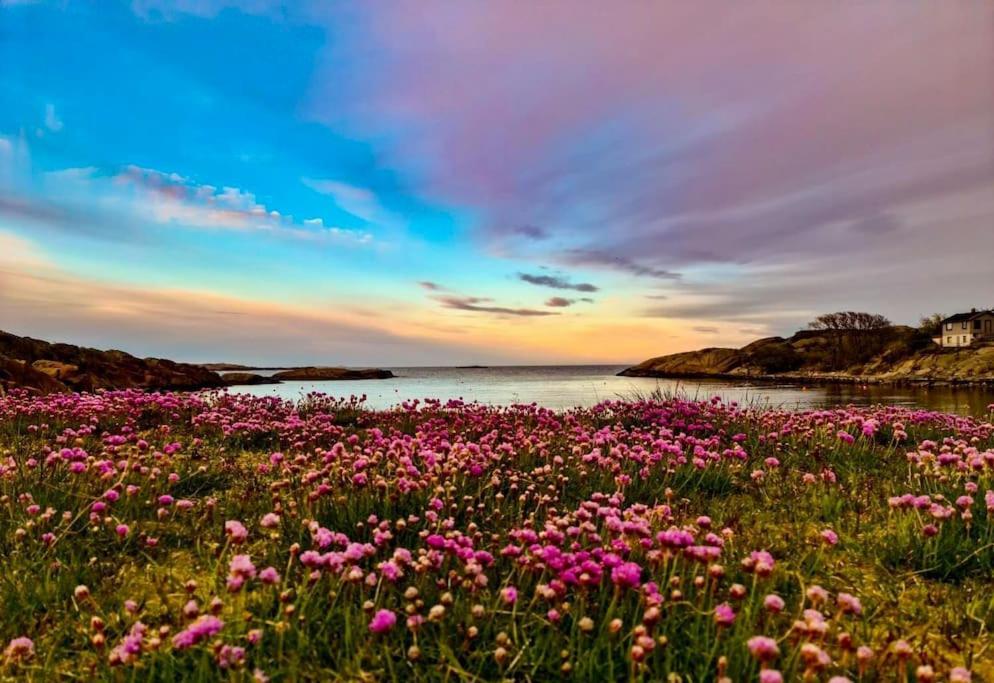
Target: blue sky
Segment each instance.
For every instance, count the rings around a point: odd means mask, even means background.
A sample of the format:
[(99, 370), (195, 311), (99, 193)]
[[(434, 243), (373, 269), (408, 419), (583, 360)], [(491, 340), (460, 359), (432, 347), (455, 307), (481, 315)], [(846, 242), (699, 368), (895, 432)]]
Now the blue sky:
[[(993, 194), (990, 7), (982, 4), (930, 7), (895, 2), (804, 11), (758, 2), (716, 18), (715, 9), (622, 3), (613, 9), (544, 4), (178, 2), (49, 3), (16, 1), (0, 3), (0, 328), (18, 333), (185, 359), (397, 365), (484, 362), (626, 362), (699, 345), (740, 344), (760, 334), (786, 333), (827, 308), (870, 308), (907, 323), (921, 313), (980, 305), (991, 277)], [(949, 252), (943, 266), (933, 263), (938, 247)]]

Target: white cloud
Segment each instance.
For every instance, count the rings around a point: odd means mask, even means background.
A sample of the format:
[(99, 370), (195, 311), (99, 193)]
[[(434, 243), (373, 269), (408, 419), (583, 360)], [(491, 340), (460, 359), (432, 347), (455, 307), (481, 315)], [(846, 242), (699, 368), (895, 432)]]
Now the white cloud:
[(320, 216), (297, 222), (293, 216), (265, 206), (253, 193), (234, 186), (216, 186), (197, 182), (181, 174), (130, 165), (114, 173), (103, 172), (97, 167), (73, 167), (43, 174), (47, 194), (66, 202), (84, 203), (99, 209), (92, 219), (116, 222), (115, 214), (126, 213), (126, 218), (137, 224), (148, 219), (160, 224), (174, 224), (182, 227), (260, 231), (306, 241), (358, 245), (372, 244), (374, 238), (369, 232), (328, 226)]
[(305, 185), (318, 192), (332, 197), (337, 205), (344, 210), (368, 222), (376, 222), (382, 219), (383, 211), (374, 192), (369, 189), (330, 179), (323, 179), (303, 178), (302, 181)]
[(58, 132), (62, 130), (64, 126), (63, 122), (57, 115), (54, 105), (50, 103), (46, 105), (44, 122), (47, 129), (53, 132)]

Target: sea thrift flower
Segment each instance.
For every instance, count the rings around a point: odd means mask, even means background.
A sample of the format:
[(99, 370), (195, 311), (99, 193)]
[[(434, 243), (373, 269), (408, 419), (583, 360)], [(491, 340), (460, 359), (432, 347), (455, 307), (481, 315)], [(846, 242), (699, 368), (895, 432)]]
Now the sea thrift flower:
[(229, 520), (225, 522), (225, 532), (232, 544), (240, 544), (246, 541), (248, 537), (248, 532), (244, 525), (238, 521)]
[(10, 641), (5, 651), (6, 657), (11, 660), (25, 660), (31, 658), (34, 654), (34, 643), (30, 638), (24, 637), (17, 637)]
[(820, 534), (822, 539), (827, 545), (832, 546), (838, 545), (839, 537), (833, 530), (829, 529), (824, 529)]
[(518, 597), (518, 592), (516, 588), (512, 586), (509, 586), (502, 589), (501, 594), (502, 600), (506, 603), (504, 604), (513, 605), (517, 601)]
[(765, 669), (760, 671), (759, 676), (759, 683), (783, 683), (783, 679), (782, 675), (779, 671), (771, 669)]
[(178, 633), (173, 637), (172, 642), (174, 649), (181, 650), (185, 650), (214, 636), (223, 628), (224, 622), (212, 615), (206, 615), (200, 617), (191, 625)]
[(109, 660), (113, 663), (126, 664), (131, 662), (138, 658), (142, 650), (143, 639), (148, 628), (142, 622), (138, 621), (131, 628), (128, 634), (122, 640), (120, 644), (111, 651)]
[(625, 562), (613, 568), (611, 574), (611, 579), (614, 584), (621, 587), (635, 588), (640, 585), (642, 569), (640, 565), (632, 562)]
[(813, 604), (818, 605), (827, 602), (829, 595), (825, 589), (816, 584), (809, 587), (806, 592), (806, 596)]
[(764, 599), (764, 607), (769, 611), (773, 613), (778, 613), (782, 612), (785, 606), (785, 602), (780, 596), (773, 594), (769, 594)]
[(217, 651), (216, 660), (219, 668), (224, 669), (234, 668), (238, 666), (244, 661), (245, 655), (245, 648), (238, 646), (233, 646), (225, 644)]
[(752, 656), (761, 661), (769, 661), (776, 658), (779, 654), (779, 648), (776, 641), (771, 638), (763, 636), (754, 636), (747, 641), (747, 646)]
[(715, 608), (714, 613), (715, 622), (720, 626), (730, 626), (735, 622), (736, 615), (731, 606), (727, 603), (722, 603)]
[(850, 594), (842, 592), (837, 595), (837, 603), (844, 614), (860, 615), (862, 611), (862, 607), (859, 599)]
[(386, 609), (382, 609), (376, 612), (369, 625), (369, 630), (374, 633), (379, 634), (385, 633), (393, 628), (397, 620), (396, 614), (392, 611)]
[(962, 667), (956, 667), (951, 670), (949, 674), (949, 683), (971, 683), (972, 679), (972, 675), (970, 671)]

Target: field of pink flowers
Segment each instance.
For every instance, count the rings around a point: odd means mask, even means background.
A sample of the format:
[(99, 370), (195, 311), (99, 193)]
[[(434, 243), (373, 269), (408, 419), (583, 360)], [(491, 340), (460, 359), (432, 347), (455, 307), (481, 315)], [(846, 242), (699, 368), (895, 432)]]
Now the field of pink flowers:
[(990, 417), (975, 419), (899, 407), (783, 412), (677, 399), (612, 402), (567, 412), (427, 401), (375, 413), (358, 401), (312, 396), (300, 402), (222, 394), (116, 393), (37, 397), (15, 393), (0, 400), (0, 679), (144, 681), (447, 680), (877, 681), (994, 681), (994, 429)]

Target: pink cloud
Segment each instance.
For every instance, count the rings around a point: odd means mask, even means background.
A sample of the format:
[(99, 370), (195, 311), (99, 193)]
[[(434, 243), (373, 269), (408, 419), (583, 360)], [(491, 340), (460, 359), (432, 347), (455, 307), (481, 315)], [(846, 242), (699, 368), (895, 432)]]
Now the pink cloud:
[(785, 233), (804, 235), (836, 220), (869, 221), (912, 198), (972, 188), (994, 180), (991, 158), (994, 58), (990, 4), (880, 2), (868, 4), (754, 2), (746, 3), (578, 3), (553, 0), (540, 3), (460, 3), (431, 5), (411, 1), (368, 10), (363, 23), (371, 32), (363, 53), (366, 70), (345, 103), (331, 69), (314, 83), (310, 110), (319, 118), (339, 120), (339, 109), (349, 107), (372, 127), (398, 130), (389, 161), (420, 176), (423, 191), (442, 201), (475, 208), (491, 239), (504, 239), (520, 225), (535, 225), (556, 239), (547, 247), (515, 242), (520, 254), (561, 253), (560, 246), (607, 252), (647, 269), (741, 260), (743, 245), (754, 245), (747, 259), (775, 258)]

